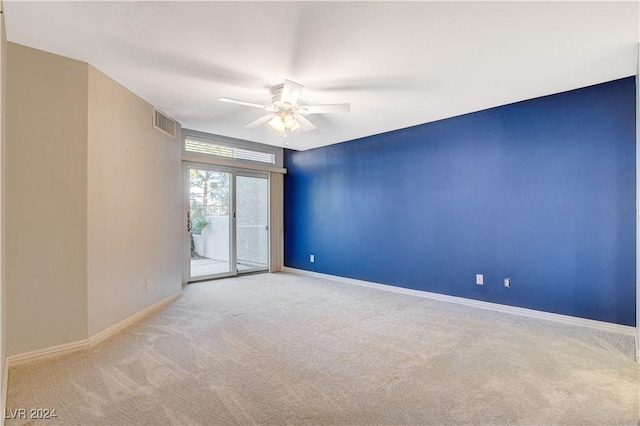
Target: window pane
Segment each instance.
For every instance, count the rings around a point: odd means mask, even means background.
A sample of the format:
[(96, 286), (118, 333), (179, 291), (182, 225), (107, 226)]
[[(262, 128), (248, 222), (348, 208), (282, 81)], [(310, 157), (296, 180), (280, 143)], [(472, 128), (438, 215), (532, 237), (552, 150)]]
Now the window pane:
[(208, 142), (199, 141), (190, 139), (185, 139), (185, 151), (217, 156), (227, 157), (236, 159), (260, 162), (264, 163), (275, 164), (275, 155), (276, 154), (223, 145), (214, 141)]

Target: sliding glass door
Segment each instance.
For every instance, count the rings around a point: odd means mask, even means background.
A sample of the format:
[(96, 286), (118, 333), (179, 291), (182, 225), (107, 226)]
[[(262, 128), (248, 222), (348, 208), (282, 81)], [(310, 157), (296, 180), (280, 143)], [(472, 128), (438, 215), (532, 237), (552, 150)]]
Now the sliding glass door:
[(239, 172), (236, 176), (236, 232), (237, 254), (237, 267), (239, 273), (268, 270), (269, 256), (269, 200), (268, 179), (266, 175), (243, 173)]
[(184, 163), (185, 187), (188, 193), (186, 251), (185, 259), (188, 259), (188, 281), (197, 281), (223, 277), (244, 273), (268, 270), (269, 260), (269, 192), (268, 175), (195, 163)]
[(188, 173), (189, 200), (187, 229), (188, 233), (189, 269), (190, 269), (189, 280), (197, 280), (220, 277), (235, 274), (235, 262), (233, 258), (233, 199), (233, 173), (219, 170), (205, 166), (188, 165), (186, 168)]

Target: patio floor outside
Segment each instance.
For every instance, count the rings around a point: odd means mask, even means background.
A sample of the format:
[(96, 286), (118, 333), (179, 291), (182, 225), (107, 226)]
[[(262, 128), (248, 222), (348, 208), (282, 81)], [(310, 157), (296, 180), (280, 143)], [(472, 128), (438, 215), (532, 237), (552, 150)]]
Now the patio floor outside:
[[(230, 266), (229, 262), (204, 258), (206, 259), (191, 259), (191, 276), (195, 278), (201, 276), (205, 276), (223, 273), (230, 271)], [(241, 272), (256, 269), (261, 266), (266, 270), (268, 265), (257, 265), (246, 263), (240, 260), (237, 263), (238, 272)]]

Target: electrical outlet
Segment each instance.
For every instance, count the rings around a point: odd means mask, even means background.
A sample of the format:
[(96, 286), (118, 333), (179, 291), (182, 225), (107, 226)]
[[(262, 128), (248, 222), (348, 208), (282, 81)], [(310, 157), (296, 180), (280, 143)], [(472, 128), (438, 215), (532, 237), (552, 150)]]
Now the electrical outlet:
[(150, 279), (145, 279), (145, 290), (149, 290), (150, 288)]
[(504, 282), (504, 287), (509, 288), (511, 287), (511, 279), (509, 278), (505, 278), (503, 282)]
[(315, 262), (315, 257), (312, 253), (310, 256), (310, 262), (313, 263)]
[(476, 274), (476, 284), (479, 285), (483, 285), (483, 274)]

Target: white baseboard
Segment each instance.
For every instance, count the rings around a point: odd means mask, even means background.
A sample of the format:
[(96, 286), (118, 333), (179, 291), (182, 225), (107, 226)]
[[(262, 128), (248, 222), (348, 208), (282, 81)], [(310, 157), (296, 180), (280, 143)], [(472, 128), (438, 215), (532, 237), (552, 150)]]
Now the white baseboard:
[(161, 308), (182, 296), (182, 291), (180, 291), (152, 305), (95, 335), (87, 339), (69, 343), (31, 351), (19, 354), (8, 356), (5, 363), (7, 372), (9, 367), (12, 367), (36, 361), (53, 358), (81, 350), (88, 349), (106, 340), (147, 315)]
[[(440, 294), (376, 283), (315, 272), (287, 267), (283, 267), (281, 272), (286, 272), (331, 280), (353, 285), (355, 285), (408, 295), (437, 300), (505, 313), (558, 322), (570, 325), (587, 327), (604, 331), (631, 336), (635, 336), (635, 327), (576, 317), (517, 307)], [(637, 358), (640, 359), (640, 351)]]
[(30, 351), (19, 354), (13, 355), (7, 357), (7, 364), (11, 367), (28, 363), (30, 362), (53, 358), (84, 349), (88, 348), (88, 340), (77, 341), (69, 343)]
[(182, 291), (180, 291), (150, 306), (120, 322), (104, 330), (88, 339), (88, 344), (90, 348), (100, 343), (146, 316), (172, 302), (182, 296)]

